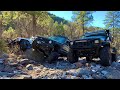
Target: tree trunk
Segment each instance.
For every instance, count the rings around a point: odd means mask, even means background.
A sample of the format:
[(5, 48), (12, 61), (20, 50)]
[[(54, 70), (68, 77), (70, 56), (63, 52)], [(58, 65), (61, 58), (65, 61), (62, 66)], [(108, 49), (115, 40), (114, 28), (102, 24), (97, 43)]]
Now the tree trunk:
[(33, 25), (33, 31), (32, 35), (35, 36), (36, 30), (36, 19), (35, 14), (32, 15)]
[(0, 21), (0, 38), (2, 38), (2, 18)]
[[(114, 23), (115, 25), (114, 20), (114, 14), (113, 17), (113, 40), (114, 40), (115, 34), (114, 36), (115, 32), (114, 34), (115, 30), (115, 26)], [(114, 42), (114, 41), (113, 41), (113, 42)]]
[(73, 39), (72, 34), (73, 27), (71, 27), (70, 31), (70, 35), (71, 39)]
[(82, 25), (83, 33), (83, 35), (85, 31), (84, 30), (84, 24)]

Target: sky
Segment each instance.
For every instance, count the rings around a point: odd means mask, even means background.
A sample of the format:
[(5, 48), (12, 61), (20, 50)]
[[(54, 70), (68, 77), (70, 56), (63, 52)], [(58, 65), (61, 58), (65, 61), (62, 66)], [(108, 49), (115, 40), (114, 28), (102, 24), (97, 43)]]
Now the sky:
[[(97, 11), (93, 13), (93, 15), (94, 21), (90, 24), (93, 26), (99, 27), (103, 27), (104, 29), (105, 26), (103, 21), (105, 18), (106, 12), (108, 11)], [(55, 15), (63, 18), (67, 20), (72, 21), (72, 18), (71, 17), (73, 16), (72, 11), (49, 11), (50, 13), (55, 14)]]

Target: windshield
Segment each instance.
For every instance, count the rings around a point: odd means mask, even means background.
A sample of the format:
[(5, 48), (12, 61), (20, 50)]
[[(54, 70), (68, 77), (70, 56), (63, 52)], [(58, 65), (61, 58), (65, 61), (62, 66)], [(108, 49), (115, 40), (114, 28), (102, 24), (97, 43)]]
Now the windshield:
[(48, 38), (59, 43), (63, 43), (61, 44), (65, 43), (66, 39), (62, 37), (53, 36)]
[(105, 36), (86, 36), (84, 35), (80, 38), (83, 39), (90, 39), (95, 38), (99, 38), (104, 41), (106, 38)]

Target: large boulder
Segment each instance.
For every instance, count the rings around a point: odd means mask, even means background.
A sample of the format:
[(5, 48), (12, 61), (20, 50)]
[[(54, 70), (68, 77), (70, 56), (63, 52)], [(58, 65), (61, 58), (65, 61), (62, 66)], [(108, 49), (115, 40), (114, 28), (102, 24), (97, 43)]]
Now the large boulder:
[(2, 77), (6, 76), (7, 77), (11, 77), (15, 74), (14, 73), (4, 72), (0, 72), (0, 76)]
[(16, 79), (32, 79), (32, 76), (30, 75), (20, 75), (16, 77), (14, 78)]
[(0, 71), (3, 71), (5, 66), (2, 64), (0, 64)]
[(30, 64), (29, 64), (26, 66), (27, 70), (33, 70), (33, 66)]
[(21, 59), (18, 64), (20, 64), (25, 65), (30, 63), (30, 60), (28, 59)]
[(41, 52), (36, 51), (32, 49), (27, 49), (29, 50), (26, 50), (25, 54), (27, 58), (33, 60), (37, 62), (41, 62), (44, 61), (45, 57), (44, 59), (44, 54)]

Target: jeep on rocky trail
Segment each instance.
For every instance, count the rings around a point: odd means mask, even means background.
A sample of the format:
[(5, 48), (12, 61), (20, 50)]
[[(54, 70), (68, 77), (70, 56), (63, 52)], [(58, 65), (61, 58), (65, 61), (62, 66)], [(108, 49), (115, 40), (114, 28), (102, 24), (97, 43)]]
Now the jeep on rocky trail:
[(68, 54), (68, 61), (72, 63), (77, 62), (79, 57), (86, 57), (87, 62), (88, 61), (90, 61), (94, 58), (100, 58), (100, 64), (104, 66), (108, 66), (112, 64), (111, 63), (114, 61), (116, 61), (116, 52), (117, 52), (115, 48), (114, 46), (113, 48), (112, 42), (113, 44), (112, 39), (112, 37), (110, 31), (108, 30), (98, 30), (96, 31), (90, 32), (86, 32), (80, 39), (72, 41), (71, 43), (70, 41), (70, 50)]
[(53, 36), (46, 38), (48, 37), (39, 37), (39, 36), (33, 41), (32, 46), (33, 49), (38, 52), (42, 52), (44, 54), (45, 60), (49, 62), (50, 63), (51, 63), (56, 60), (57, 60), (59, 56), (61, 57), (66, 56), (66, 58), (69, 50), (69, 45), (70, 41), (67, 37), (59, 35), (55, 35), (57, 36)]
[(36, 37), (26, 38), (19, 37), (12, 40), (11, 38), (9, 41), (9, 39), (6, 41), (8, 45), (8, 47), (12, 48), (14, 46), (18, 45), (20, 49), (20, 50), (25, 51), (28, 49), (32, 48), (32, 43)]

